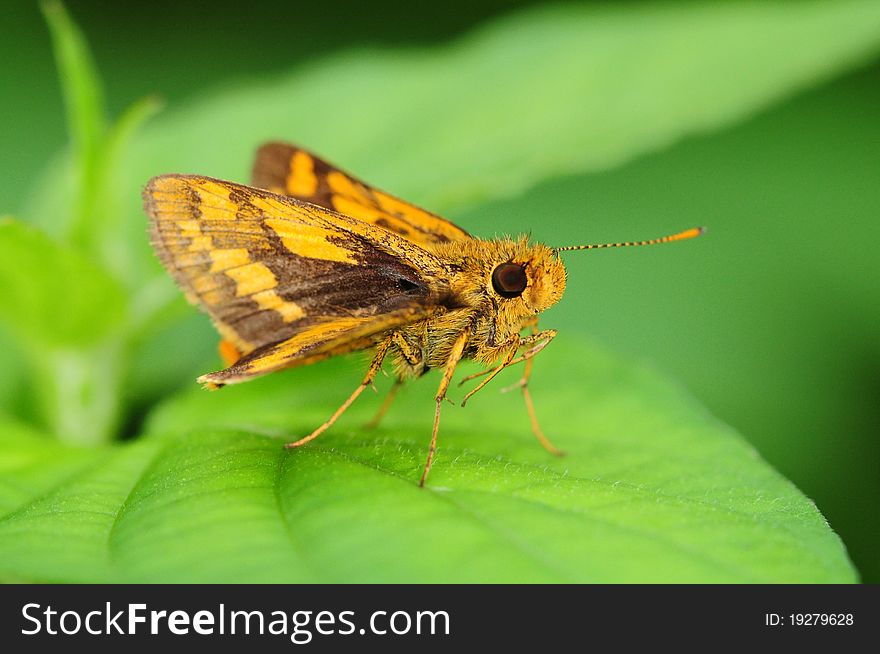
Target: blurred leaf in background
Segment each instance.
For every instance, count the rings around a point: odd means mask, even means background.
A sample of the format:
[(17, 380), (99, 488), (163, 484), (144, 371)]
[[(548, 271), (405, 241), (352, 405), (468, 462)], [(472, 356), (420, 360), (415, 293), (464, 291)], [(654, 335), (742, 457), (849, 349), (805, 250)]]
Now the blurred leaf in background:
[[(793, 225), (779, 219), (780, 209), (813, 219), (795, 225), (803, 249), (812, 250), (806, 232), (823, 233), (826, 216), (850, 196), (821, 196), (826, 205), (801, 198), (803, 179), (794, 165), (787, 176), (776, 175), (781, 155), (747, 132), (754, 126), (688, 143), (607, 173), (597, 174), (691, 135), (716, 130), (873, 56), (880, 43), (880, 7), (874, 2), (648, 4), (552, 6), (506, 16), (448, 44), (413, 50), (348, 49), (265, 81), (231, 84), (168, 111), (136, 135), (135, 128), (153, 109), (149, 101), (134, 106), (114, 128), (78, 129), (101, 94), (66, 90), (74, 136), (74, 156), (56, 159), (21, 211), (33, 223), (67, 242), (125, 290), (124, 320), (114, 324), (100, 312), (93, 314), (118, 350), (110, 359), (120, 367), (104, 392), (120, 404), (109, 423), (117, 433), (136, 435), (143, 418), (156, 425), (150, 406), (212, 365), (214, 336), (206, 321), (193, 316), (156, 264), (145, 240), (138, 190), (148, 177), (159, 172), (197, 172), (244, 181), (254, 145), (271, 137), (297, 141), (407, 198), (446, 212), (479, 235), (533, 230), (537, 239), (559, 244), (650, 236), (692, 223), (712, 226), (711, 240), (697, 247), (643, 253), (639, 256), (572, 255), (569, 294), (546, 322), (565, 326), (575, 342), (589, 331), (675, 370), (734, 425), (749, 425), (748, 434), (796, 479), (815, 482), (810, 491), (824, 506), (836, 503), (813, 490), (832, 487), (825, 477), (807, 476), (793, 446), (807, 435), (815, 446), (829, 440), (813, 423), (789, 419), (812, 396), (792, 390), (805, 387), (803, 371), (828, 350), (813, 340), (821, 321), (799, 314), (800, 358), (773, 359), (790, 337), (792, 307), (803, 310), (799, 288), (816, 288), (816, 268), (791, 265), (804, 251), (781, 246)], [(145, 444), (97, 456), (125, 460), (117, 496), (103, 508), (122, 516), (117, 502), (143, 462), (160, 455)], [(636, 483), (665, 492), (687, 477), (687, 464), (658, 480), (649, 467), (639, 467)], [(817, 303), (839, 302), (838, 287), (852, 288), (857, 303), (863, 298), (844, 274), (814, 291)], [(836, 472), (859, 493), (877, 492), (869, 469), (853, 476), (846, 457)], [(863, 554), (878, 537), (876, 520), (844, 534)], [(775, 482), (758, 481), (757, 467), (746, 466), (741, 482), (756, 493), (785, 494)], [(28, 531), (29, 515), (48, 505), (12, 505), (8, 525)], [(841, 406), (821, 378), (811, 389), (829, 418)], [(64, 53), (83, 51), (73, 32), (55, 40), (64, 70)], [(861, 424), (852, 423), (842, 437), (872, 453)], [(808, 579), (791, 570), (780, 577), (747, 570), (731, 579)], [(34, 415), (11, 393), (6, 410), (24, 420)], [(788, 510), (810, 522), (813, 510), (793, 495)], [(43, 399), (36, 413), (53, 432), (54, 407)], [(755, 517), (761, 502), (722, 504)], [(777, 385), (772, 393), (760, 388), (773, 361)], [(839, 262), (848, 262), (849, 242), (838, 229)], [(76, 397), (96, 397), (93, 373)], [(611, 385), (619, 373), (612, 366), (594, 380)], [(845, 580), (839, 563), (811, 567), (838, 570), (828, 580)], [(68, 65), (67, 81), (92, 79)], [(771, 279), (799, 290), (778, 295)], [(706, 492), (715, 487), (694, 483), (687, 492)], [(840, 188), (853, 189), (849, 176), (839, 175)], [(68, 486), (62, 483), (60, 501), (69, 506)], [(842, 523), (854, 514), (838, 502)], [(256, 464), (275, 466), (266, 450)], [(694, 473), (716, 464), (701, 458)], [(673, 514), (663, 533), (687, 514)], [(863, 573), (872, 574), (871, 562), (862, 556)], [(740, 474), (728, 469), (723, 488)], [(832, 543), (820, 558), (837, 557)], [(638, 450), (648, 447), (638, 438), (629, 445)], [(841, 160), (850, 163), (848, 149), (839, 148)], [(279, 429), (290, 422), (281, 409)]]

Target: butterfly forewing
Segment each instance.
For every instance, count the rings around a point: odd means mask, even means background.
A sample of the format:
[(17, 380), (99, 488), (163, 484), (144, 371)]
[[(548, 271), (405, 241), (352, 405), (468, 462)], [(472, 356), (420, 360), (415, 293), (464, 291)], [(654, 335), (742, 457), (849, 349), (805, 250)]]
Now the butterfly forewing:
[(258, 150), (253, 170), (252, 181), (254, 186), (289, 196), (345, 214), (388, 230), (424, 247), (439, 243), (469, 239), (469, 234), (449, 221), (373, 187), (305, 150), (289, 144), (275, 142), (264, 145)]
[(444, 267), (434, 256), (405, 239), (373, 225), (272, 192), (200, 176), (168, 175), (151, 179), (144, 192), (145, 208), (151, 219), (152, 240), (163, 263), (189, 297), (209, 313), (221, 333), (244, 358), (236, 364), (236, 380), (338, 353), (344, 342), (348, 351), (370, 346), (372, 335), (431, 314), (446, 288)]

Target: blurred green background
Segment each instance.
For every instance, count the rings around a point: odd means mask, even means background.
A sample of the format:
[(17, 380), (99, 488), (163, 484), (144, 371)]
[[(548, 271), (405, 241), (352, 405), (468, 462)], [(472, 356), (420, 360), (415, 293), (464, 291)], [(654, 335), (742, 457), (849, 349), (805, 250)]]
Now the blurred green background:
[[(880, 582), (880, 523), (876, 509), (880, 491), (880, 306), (877, 247), (880, 222), (880, 65), (868, 62), (841, 76), (816, 84), (731, 127), (677, 142), (608, 171), (552, 179), (509, 199), (449, 210), (449, 216), (464, 226), (493, 225), (499, 231), (531, 231), (537, 239), (556, 245), (658, 236), (667, 230), (707, 224), (712, 244), (682, 256), (683, 248), (572, 254), (566, 259), (570, 274), (567, 298), (544, 319), (545, 326), (591, 333), (613, 349), (653, 363), (687, 387), (714, 413), (740, 431), (767, 459), (811, 497), (846, 544), (865, 582)], [(67, 6), (86, 34), (103, 78), (111, 116), (144, 95), (158, 93), (170, 108), (219, 89), (272, 76), (338, 51), (364, 45), (412, 49), (444, 42), (527, 3), (497, 2), (250, 3), (214, 2), (207, 7), (159, 0), (149, 4), (69, 2)], [(35, 2), (13, 0), (0, 6), (0, 25), (13, 25), (0, 44), (4, 118), (0, 123), (0, 213), (20, 214), (36, 178), (67, 141), (62, 101), (47, 30)]]

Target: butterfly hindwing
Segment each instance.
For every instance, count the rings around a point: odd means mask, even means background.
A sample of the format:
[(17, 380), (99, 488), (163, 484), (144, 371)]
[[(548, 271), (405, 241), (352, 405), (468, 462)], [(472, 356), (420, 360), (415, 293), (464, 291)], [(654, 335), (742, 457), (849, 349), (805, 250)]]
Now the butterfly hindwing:
[(252, 185), (334, 210), (393, 232), (423, 247), (445, 242), (470, 239), (469, 234), (449, 221), (375, 188), (330, 164), (308, 151), (286, 143), (274, 142), (263, 145), (257, 152), (252, 178)]
[(431, 314), (446, 291), (446, 273), (440, 261), (417, 245), (384, 229), (304, 202), (263, 190), (201, 176), (167, 175), (151, 179), (144, 191), (145, 210), (151, 219), (152, 240), (161, 260), (190, 299), (209, 312), (222, 336), (242, 358), (231, 367), (237, 370), (222, 384), (345, 351), (369, 347), (372, 335)]
[(286, 340), (262, 346), (243, 356), (223, 370), (201, 376), (197, 381), (215, 387), (245, 381), (254, 377), (290, 367), (310, 364), (333, 356), (367, 348), (375, 344), (378, 334), (425, 317), (425, 313), (416, 307), (399, 309), (378, 316), (360, 317), (336, 317), (317, 322), (305, 327)]

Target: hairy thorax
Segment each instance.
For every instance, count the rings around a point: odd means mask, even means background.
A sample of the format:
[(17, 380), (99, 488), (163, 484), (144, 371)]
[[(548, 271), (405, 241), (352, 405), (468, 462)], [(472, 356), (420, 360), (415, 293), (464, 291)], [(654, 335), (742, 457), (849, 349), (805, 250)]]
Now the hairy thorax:
[[(398, 373), (405, 377), (417, 376), (431, 369), (443, 366), (449, 358), (457, 335), (467, 332), (464, 357), (490, 364), (507, 353), (517, 344), (522, 331), (537, 324), (537, 315), (558, 301), (565, 289), (565, 270), (555, 253), (543, 244), (529, 244), (526, 238), (485, 241), (474, 239), (470, 241), (446, 243), (437, 246), (434, 253), (449, 266), (452, 283), (445, 305), (438, 314), (400, 329), (392, 345), (392, 352)], [(493, 273), (500, 264), (513, 263), (523, 266), (528, 283), (522, 293), (514, 297), (504, 297), (493, 285)]]

